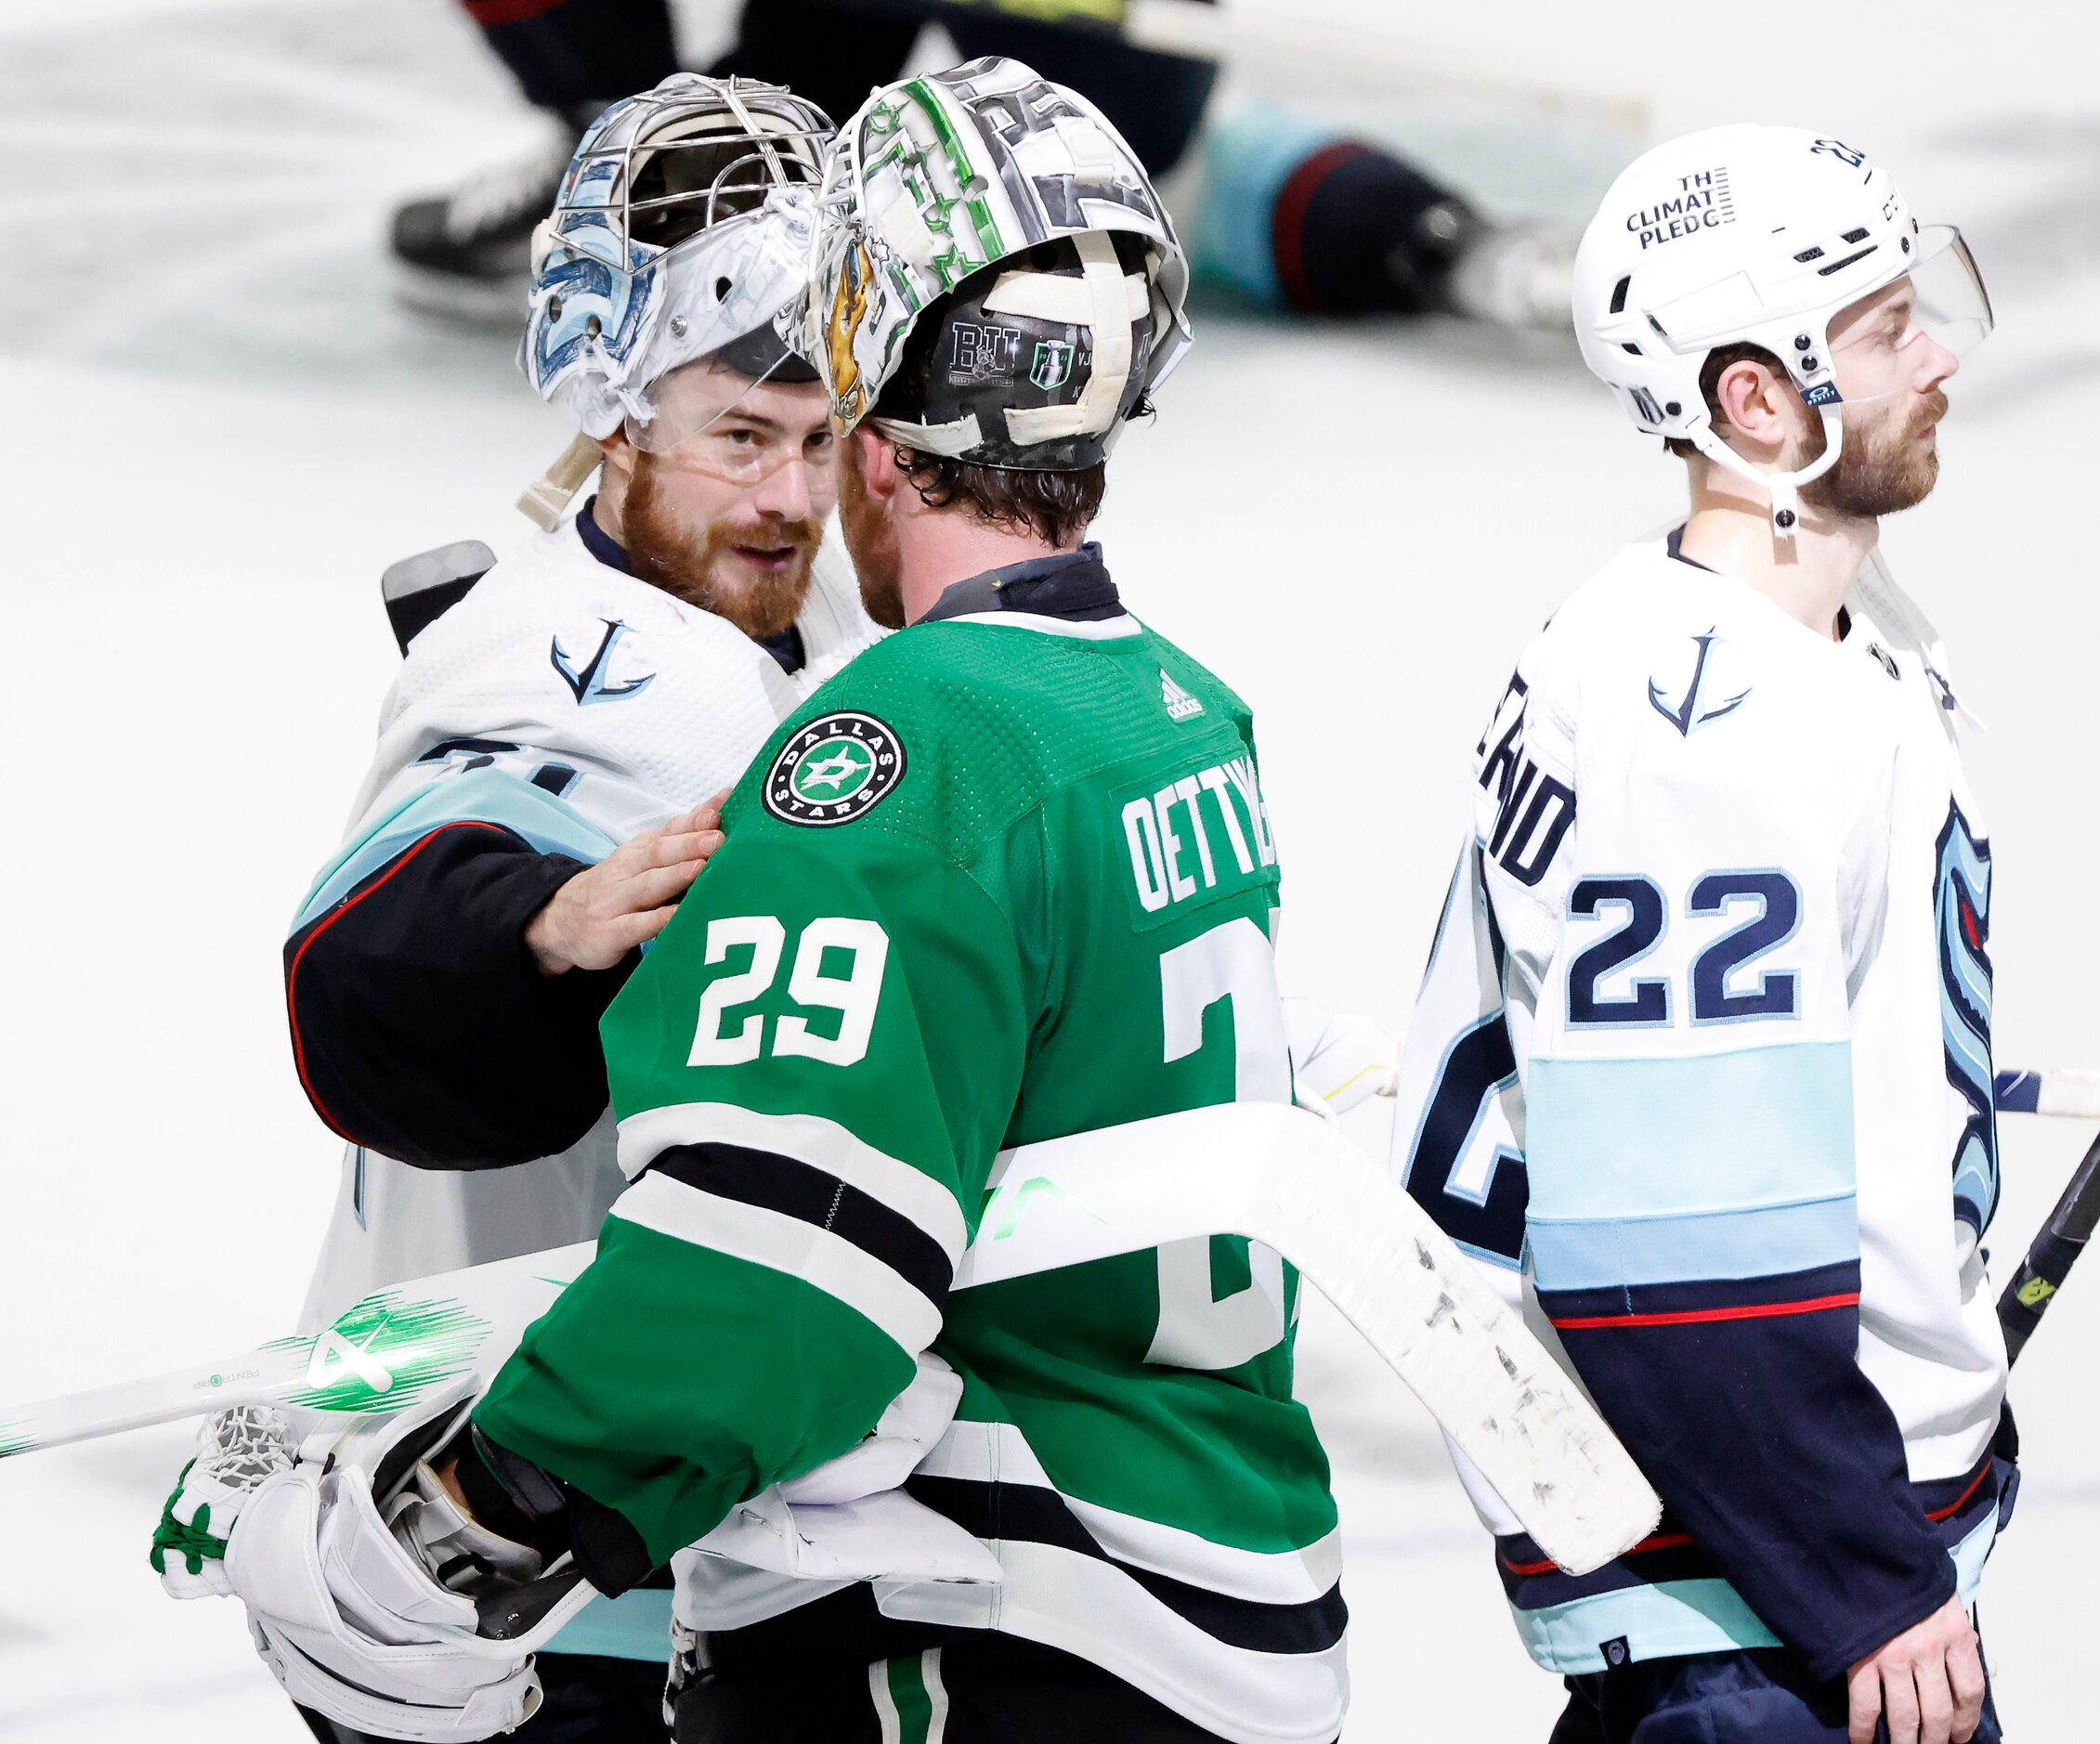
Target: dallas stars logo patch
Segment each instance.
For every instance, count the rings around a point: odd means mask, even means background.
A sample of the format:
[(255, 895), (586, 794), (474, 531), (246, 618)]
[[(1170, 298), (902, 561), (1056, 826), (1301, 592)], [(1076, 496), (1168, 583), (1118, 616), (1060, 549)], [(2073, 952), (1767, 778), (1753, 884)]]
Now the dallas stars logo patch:
[(766, 810), (785, 822), (825, 827), (852, 821), (879, 802), (902, 778), (907, 765), (905, 749), (892, 730), (874, 716), (855, 711), (838, 711), (809, 722), (783, 747), (768, 773), (762, 794)]

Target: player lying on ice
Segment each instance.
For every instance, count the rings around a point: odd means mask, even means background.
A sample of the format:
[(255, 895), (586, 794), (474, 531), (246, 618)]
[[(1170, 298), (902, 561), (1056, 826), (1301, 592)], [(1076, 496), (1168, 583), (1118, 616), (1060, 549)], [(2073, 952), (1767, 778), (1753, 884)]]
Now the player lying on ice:
[(1475, 1485), (1520, 1634), (1572, 1691), (1555, 1744), (1998, 1738), (1969, 1606), (2015, 1488), (2002, 1344), (1978, 1243), (1997, 1197), (1989, 1040), (1989, 845), (1959, 759), (1959, 703), (1937, 636), (1875, 557), (1879, 521), (1930, 493), (1956, 354), (1989, 330), (1989, 304), (1959, 232), (1918, 225), (1887, 172), (1834, 138), (1747, 125), (1691, 135), (1639, 158), (1607, 194), (1579, 253), (1573, 314), (1586, 360), (1635, 422), (1687, 462), (1691, 513), (1668, 537), (1635, 544), (1575, 592), (1523, 654), (1479, 749), (1473, 823), (1406, 1043), (1396, 1162), (1414, 1195), (1525, 1298), (1666, 1503), (1660, 1534), (1582, 1581), (1555, 1570)]
[(915, 1737), (1332, 1739), (1345, 1703), (1338, 1555), (1324, 1457), (1289, 1386), (1296, 1274), (1244, 1240), (1200, 1240), (948, 1298), (948, 1281), (1001, 1147), (1236, 1100), (1287, 1103), (1294, 1085), (1269, 944), (1279, 877), (1244, 704), (1199, 665), (1128, 616), (1086, 529), (1101, 501), (1108, 446), (1186, 347), (1184, 257), (1141, 168), (1087, 103), (1011, 62), (984, 61), (877, 93), (829, 158), (810, 333), (844, 441), (841, 519), (874, 617), (912, 629), (861, 656), (776, 733), (725, 809), (729, 841), (605, 1016), (606, 1056), (626, 1176), (591, 1266), (475, 1408), (444, 1399), (270, 1480), (246, 1503), (215, 1577), (243, 1596), (265, 1656), (299, 1702), (354, 1730), (389, 1737), (480, 1737), (529, 1717), (539, 1695), (529, 1659), (474, 1633), (476, 1605), (530, 1604), (534, 1577), (564, 1553), (609, 1595), (673, 1560), (684, 1651), (673, 1693), (679, 1737)]

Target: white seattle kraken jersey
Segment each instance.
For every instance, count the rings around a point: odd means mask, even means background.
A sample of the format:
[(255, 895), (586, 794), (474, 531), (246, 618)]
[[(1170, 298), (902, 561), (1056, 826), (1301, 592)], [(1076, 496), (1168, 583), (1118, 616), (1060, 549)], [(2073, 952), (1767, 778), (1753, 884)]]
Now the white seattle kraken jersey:
[[(1983, 1458), (2000, 1415), (2006, 1360), (1978, 1243), (1997, 1193), (1989, 1045), (1989, 841), (1959, 759), (1956, 702), (1936, 632), (1872, 558), (1854, 590), (1842, 643), (1813, 632), (1750, 587), (1677, 559), (1658, 540), (1631, 547), (1575, 592), (1524, 653), (1479, 749), (1469, 831), (1406, 1040), (1394, 1134), (1395, 1173), (1493, 1273), (1548, 1342), (1600, 1293), (1696, 1292), (1744, 1278), (1814, 1278), (1858, 1262), (1859, 1363), (1900, 1426), (1912, 1482), (1955, 1477)], [(1630, 1634), (1634, 1658), (1771, 1644), (1741, 1602), (1667, 1608), (1646, 1597), (1606, 1625), (1616, 1593), (1585, 1600), (1579, 1653), (1519, 1610), (1533, 1655), (1555, 1670), (1598, 1670), (1597, 1640)], [(1973, 1592), (1993, 1521), (1953, 1551), (1963, 1594)], [(1520, 1529), (1469, 1471), (1475, 1504), (1498, 1535)]]
[[(357, 800), (345, 844), (304, 903), (294, 931), (415, 840), (446, 822), (476, 817), (510, 827), (537, 848), (594, 862), (617, 844), (731, 786), (776, 727), (810, 692), (881, 633), (864, 612), (850, 562), (827, 540), (799, 624), (806, 663), (793, 674), (731, 624), (594, 558), (570, 521), (499, 562), (460, 601), (416, 636), (382, 709), (376, 756)], [(363, 1295), (397, 1282), (592, 1238), (620, 1186), (610, 1114), (567, 1153), (486, 1172), (422, 1170), (352, 1146), (302, 1324), (319, 1328)]]

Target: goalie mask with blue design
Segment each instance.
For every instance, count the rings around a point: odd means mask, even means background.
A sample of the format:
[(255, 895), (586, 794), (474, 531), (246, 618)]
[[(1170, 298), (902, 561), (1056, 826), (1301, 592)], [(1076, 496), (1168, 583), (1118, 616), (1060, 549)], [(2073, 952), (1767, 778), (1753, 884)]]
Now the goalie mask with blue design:
[(761, 381), (809, 382), (815, 374), (782, 340), (779, 321), (799, 309), (807, 282), (817, 182), (831, 124), (823, 112), (777, 85), (682, 72), (605, 111), (580, 141), (551, 215), (535, 231), (528, 325), (520, 365), (541, 397), (568, 409), (585, 436), (600, 440), (623, 428), (637, 448), (659, 454), (693, 441)]

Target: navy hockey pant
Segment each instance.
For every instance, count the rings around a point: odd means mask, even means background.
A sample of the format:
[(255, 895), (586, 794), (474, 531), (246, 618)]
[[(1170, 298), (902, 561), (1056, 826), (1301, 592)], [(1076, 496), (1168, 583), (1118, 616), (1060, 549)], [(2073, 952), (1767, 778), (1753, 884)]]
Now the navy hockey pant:
[[(1846, 1686), (1843, 1679), (1819, 1684), (1808, 1680), (1796, 1656), (1783, 1649), (1762, 1649), (1637, 1662), (1566, 1679), (1571, 1698), (1551, 1737), (1550, 1744), (1845, 1744), (1848, 1735)], [(1987, 1692), (1984, 1714), (1972, 1744), (2002, 1744), (1994, 1705)]]

